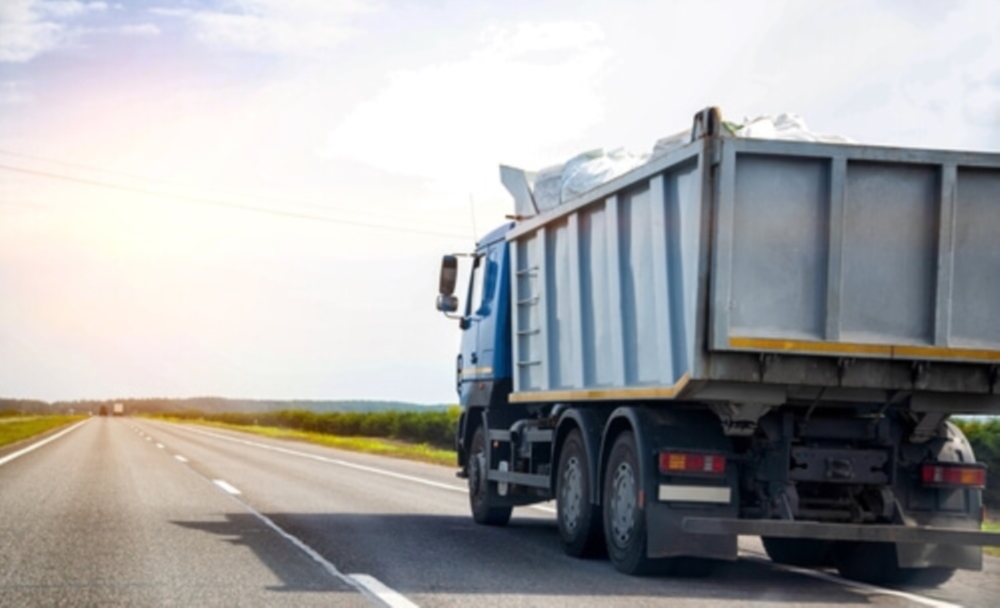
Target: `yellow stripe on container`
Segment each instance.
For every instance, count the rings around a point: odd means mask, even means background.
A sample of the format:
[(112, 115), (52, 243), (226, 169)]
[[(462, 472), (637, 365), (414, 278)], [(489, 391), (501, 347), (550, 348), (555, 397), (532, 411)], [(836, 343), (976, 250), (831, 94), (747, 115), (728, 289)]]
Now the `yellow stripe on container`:
[(579, 401), (598, 400), (602, 401), (619, 400), (636, 400), (660, 398), (674, 398), (680, 393), (689, 381), (689, 375), (685, 374), (679, 381), (672, 386), (624, 388), (563, 390), (513, 393), (509, 398), (510, 402), (567, 401)]
[(964, 359), (994, 361), (1000, 361), (1000, 350), (994, 350), (903, 345), (889, 345), (836, 342), (808, 341), (736, 337), (731, 337), (728, 342), (732, 348), (747, 350), (775, 351), (791, 353), (817, 354), (864, 355), (882, 356), (888, 358), (919, 359), (923, 358), (944, 359)]

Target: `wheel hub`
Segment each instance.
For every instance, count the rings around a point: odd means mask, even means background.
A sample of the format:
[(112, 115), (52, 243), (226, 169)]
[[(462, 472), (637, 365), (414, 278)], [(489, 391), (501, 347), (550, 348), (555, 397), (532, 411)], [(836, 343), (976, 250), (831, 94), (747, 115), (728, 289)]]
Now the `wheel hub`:
[(567, 462), (562, 478), (562, 488), (560, 496), (560, 513), (565, 529), (571, 532), (575, 530), (578, 525), (582, 508), (583, 492), (583, 479), (579, 459), (573, 455)]
[(628, 463), (621, 463), (615, 471), (612, 481), (612, 493), (610, 505), (611, 515), (610, 520), (611, 528), (611, 538), (616, 545), (622, 548), (627, 547), (633, 533), (635, 525), (636, 485), (634, 472)]

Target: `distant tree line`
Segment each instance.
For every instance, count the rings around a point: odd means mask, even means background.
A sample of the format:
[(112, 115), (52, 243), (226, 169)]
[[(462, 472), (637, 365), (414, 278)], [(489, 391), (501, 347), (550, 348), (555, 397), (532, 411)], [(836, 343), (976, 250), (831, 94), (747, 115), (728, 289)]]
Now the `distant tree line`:
[(407, 402), (363, 400), (268, 400), (230, 399), (218, 397), (195, 397), (182, 399), (164, 398), (123, 398), (100, 400), (81, 400), (49, 402), (34, 400), (0, 399), (0, 411), (8, 410), (21, 413), (43, 414), (54, 413), (97, 413), (102, 405), (109, 408), (116, 403), (123, 403), (128, 413), (148, 414), (169, 413), (197, 410), (207, 413), (232, 412), (273, 412), (289, 410), (304, 410), (318, 412), (423, 411), (433, 410), (444, 411), (448, 405), (425, 405)]
[(454, 449), (455, 431), (460, 412), (459, 408), (453, 407), (444, 410), (412, 411), (344, 412), (319, 413), (303, 410), (290, 410), (271, 412), (232, 412), (210, 413), (193, 410), (169, 414), (173, 417), (189, 420), (203, 420), (243, 426), (256, 425), (289, 429), (348, 437), (363, 437), (386, 438), (415, 443), (423, 443), (442, 449)]
[(63, 413), (59, 410), (56, 410), (47, 402), (36, 400), (10, 399), (0, 399), (0, 416), (18, 416), (28, 414), (38, 414)]

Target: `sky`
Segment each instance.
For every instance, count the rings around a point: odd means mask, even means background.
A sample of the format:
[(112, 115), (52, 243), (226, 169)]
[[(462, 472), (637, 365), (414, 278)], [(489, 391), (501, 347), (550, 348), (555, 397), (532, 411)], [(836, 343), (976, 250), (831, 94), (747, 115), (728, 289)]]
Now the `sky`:
[(464, 251), (514, 209), (497, 176), (499, 163), (535, 169), (563, 162), (581, 151), (604, 147), (648, 153), (657, 139), (688, 127), (694, 112), (715, 104), (730, 121), (794, 111), (814, 130), (873, 144), (1000, 151), (1000, 4), (992, 0), (692, 1), (227, 0), (195, 1), (0, 0), (0, 397), (58, 400), (98, 398), (215, 396), (267, 399), (371, 399), (452, 404), (459, 328), (434, 310), (440, 255)]

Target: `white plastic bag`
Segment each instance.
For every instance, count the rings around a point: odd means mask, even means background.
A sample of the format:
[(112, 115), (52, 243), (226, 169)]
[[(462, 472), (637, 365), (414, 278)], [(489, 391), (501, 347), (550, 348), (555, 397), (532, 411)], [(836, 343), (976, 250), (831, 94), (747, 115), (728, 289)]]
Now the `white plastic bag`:
[(560, 204), (563, 165), (557, 165), (540, 170), (535, 179), (532, 191), (532, 195), (536, 206), (539, 212), (544, 212), (554, 208)]
[[(539, 212), (544, 212), (581, 195), (653, 159), (660, 157), (689, 143), (692, 134), (689, 129), (656, 141), (651, 155), (634, 155), (620, 148), (608, 152), (603, 149), (595, 149), (578, 155), (561, 165), (546, 168), (538, 173), (532, 189), (532, 197)], [(752, 120), (745, 119), (742, 125), (732, 128), (722, 135), (732, 132), (732, 137), (834, 143), (855, 143), (851, 139), (839, 136), (812, 132), (800, 116), (790, 113), (783, 113), (776, 116), (761, 116)]]
[(539, 212), (547, 211), (639, 166), (645, 162), (644, 158), (633, 155), (621, 148), (607, 152), (601, 148), (579, 154), (562, 165), (547, 168), (540, 171), (535, 179), (533, 190), (533, 197)]
[(599, 186), (643, 164), (645, 159), (633, 155), (621, 148), (607, 152), (602, 149), (590, 151), (573, 158), (564, 165), (562, 174), (561, 193), (561, 201), (565, 202)]
[(805, 121), (800, 116), (790, 113), (782, 113), (776, 117), (766, 116), (761, 116), (753, 120), (745, 120), (743, 125), (735, 131), (735, 137), (748, 138), (799, 141), (834, 143), (854, 143), (847, 138), (835, 135), (821, 134), (811, 131)]

